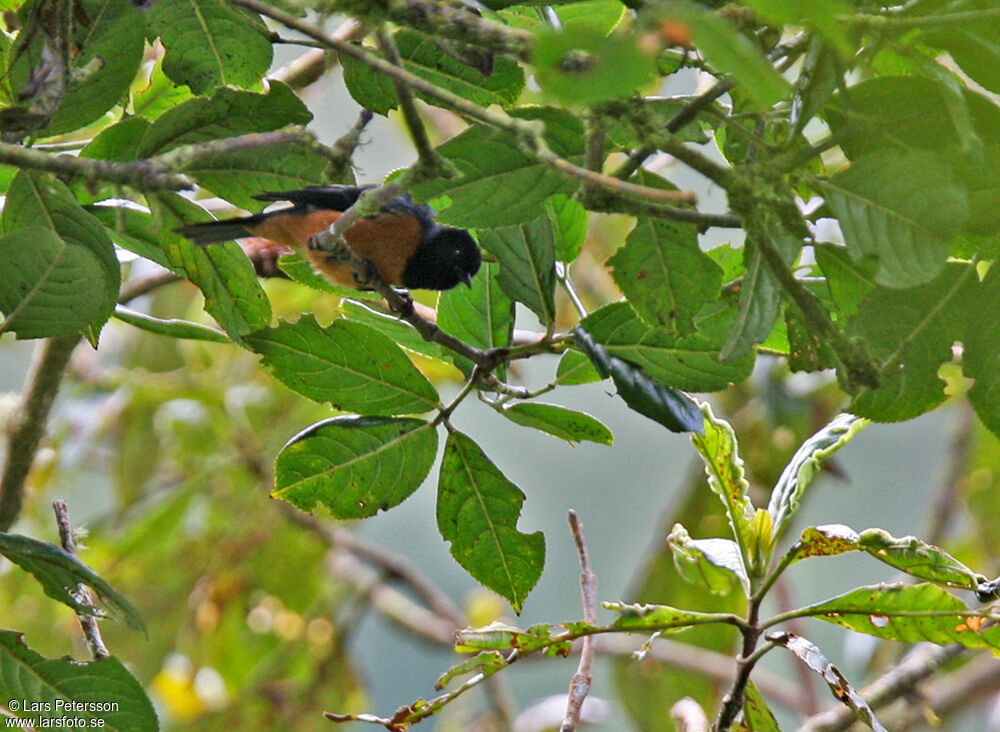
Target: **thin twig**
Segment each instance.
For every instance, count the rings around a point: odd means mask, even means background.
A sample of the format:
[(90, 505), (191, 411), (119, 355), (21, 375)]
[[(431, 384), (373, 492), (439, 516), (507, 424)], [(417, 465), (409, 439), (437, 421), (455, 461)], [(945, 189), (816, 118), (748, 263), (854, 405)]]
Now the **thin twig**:
[[(76, 614), (92, 655), (96, 661), (111, 655), (104, 643), (97, 621), (96, 617), (83, 613)], [(62, 500), (55, 500), (52, 504), (56, 519), (62, 548), (71, 555), (76, 555), (76, 550), (66, 502)], [(82, 606), (93, 608), (95, 603), (87, 586), (82, 583), (78, 585), (73, 593)]]
[[(579, 722), (583, 704), (590, 690), (592, 682), (592, 669), (595, 652), (592, 638), (586, 636), (582, 641), (579, 664), (570, 684), (566, 711), (559, 732), (573, 732)], [(571, 509), (569, 513), (569, 522), (573, 538), (575, 542), (581, 567), (581, 594), (585, 621), (594, 626), (597, 621), (596, 613), (598, 602), (596, 577), (591, 570), (586, 545), (577, 513)]]
[(676, 702), (671, 708), (670, 713), (675, 725), (677, 732), (709, 732), (709, 721), (702, 707), (693, 699), (689, 697), (684, 697)]

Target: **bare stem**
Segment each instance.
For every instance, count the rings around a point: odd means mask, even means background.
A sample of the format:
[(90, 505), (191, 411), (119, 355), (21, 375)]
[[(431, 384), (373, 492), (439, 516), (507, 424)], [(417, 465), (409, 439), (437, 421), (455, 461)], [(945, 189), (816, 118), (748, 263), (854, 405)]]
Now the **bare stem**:
[[(595, 651), (592, 637), (585, 637), (582, 642), (579, 664), (570, 684), (566, 711), (559, 732), (573, 732), (579, 722), (583, 704), (590, 690), (592, 682), (592, 669)], [(569, 510), (569, 522), (572, 535), (577, 548), (581, 569), (581, 594), (585, 621), (594, 626), (597, 621), (596, 611), (598, 602), (597, 591), (597, 580), (590, 567), (588, 554), (580, 522), (575, 511)]]

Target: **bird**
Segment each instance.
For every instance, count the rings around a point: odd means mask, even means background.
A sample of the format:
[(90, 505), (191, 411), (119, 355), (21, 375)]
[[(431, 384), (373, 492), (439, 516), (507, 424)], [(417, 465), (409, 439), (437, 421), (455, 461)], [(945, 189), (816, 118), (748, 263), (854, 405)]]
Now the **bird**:
[[(437, 213), (427, 204), (416, 204), (407, 193), (388, 202), (377, 215), (360, 219), (343, 236), (353, 252), (367, 261), (384, 283), (414, 289), (447, 290), (461, 283), (471, 287), (471, 280), (481, 266), (481, 251), (469, 231), (440, 225), (432, 219)], [(290, 249), (302, 251), (314, 268), (334, 284), (364, 288), (364, 281), (335, 255), (309, 246), (310, 237), (325, 230), (367, 190), (376, 186), (326, 185), (279, 192), (267, 192), (253, 197), (258, 200), (271, 202), (286, 201), (293, 206), (254, 215), (218, 220), (179, 227), (173, 230), (201, 246), (238, 238), (259, 237)]]

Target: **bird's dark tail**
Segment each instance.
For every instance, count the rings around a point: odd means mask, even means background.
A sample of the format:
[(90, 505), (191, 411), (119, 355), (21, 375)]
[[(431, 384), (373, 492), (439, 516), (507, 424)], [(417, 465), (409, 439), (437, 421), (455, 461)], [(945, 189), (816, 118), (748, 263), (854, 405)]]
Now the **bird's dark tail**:
[(184, 226), (174, 229), (175, 232), (191, 239), (194, 243), (202, 246), (234, 239), (253, 236), (251, 228), (262, 222), (265, 215), (255, 215), (246, 217), (207, 222)]

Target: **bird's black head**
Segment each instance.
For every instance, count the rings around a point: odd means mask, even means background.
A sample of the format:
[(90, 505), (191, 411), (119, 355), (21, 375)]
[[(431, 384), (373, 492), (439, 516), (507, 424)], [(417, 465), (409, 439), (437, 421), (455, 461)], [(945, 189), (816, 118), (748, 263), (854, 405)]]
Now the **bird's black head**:
[(471, 286), (471, 279), (479, 270), (481, 263), (481, 251), (472, 236), (465, 230), (448, 227), (435, 226), (421, 245), (410, 259), (403, 274), (403, 284), (409, 288), (443, 290), (449, 289), (461, 283)]

